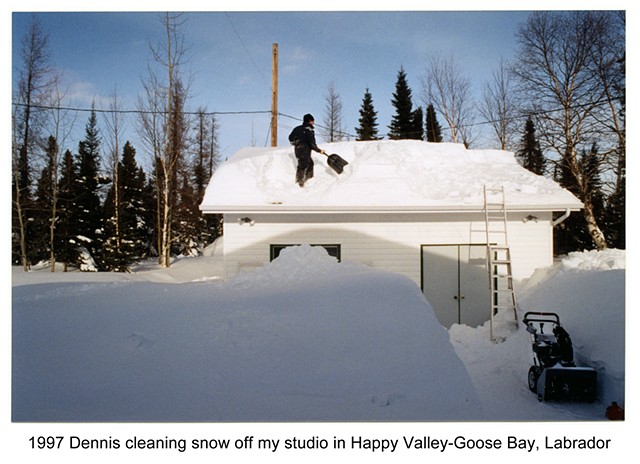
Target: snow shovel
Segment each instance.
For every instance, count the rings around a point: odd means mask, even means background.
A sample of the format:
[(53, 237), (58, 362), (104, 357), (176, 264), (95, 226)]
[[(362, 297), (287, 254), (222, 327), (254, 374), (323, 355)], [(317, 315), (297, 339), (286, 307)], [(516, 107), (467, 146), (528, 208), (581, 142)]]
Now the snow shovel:
[(348, 162), (336, 154), (330, 154), (330, 155), (323, 151), (322, 153), (328, 158), (327, 165), (332, 168), (336, 173), (341, 174), (344, 168), (348, 163)]

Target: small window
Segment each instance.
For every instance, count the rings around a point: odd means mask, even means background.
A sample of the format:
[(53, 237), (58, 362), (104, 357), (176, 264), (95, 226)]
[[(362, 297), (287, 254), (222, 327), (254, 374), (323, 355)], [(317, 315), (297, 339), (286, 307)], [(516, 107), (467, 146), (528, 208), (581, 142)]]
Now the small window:
[[(311, 246), (321, 246), (327, 251), (330, 256), (335, 257), (339, 262), (341, 259), (341, 245), (337, 244), (311, 244)], [(293, 246), (299, 246), (299, 244), (287, 244), (283, 245), (270, 245), (270, 260), (272, 261), (277, 258), (282, 250), (288, 247)]]

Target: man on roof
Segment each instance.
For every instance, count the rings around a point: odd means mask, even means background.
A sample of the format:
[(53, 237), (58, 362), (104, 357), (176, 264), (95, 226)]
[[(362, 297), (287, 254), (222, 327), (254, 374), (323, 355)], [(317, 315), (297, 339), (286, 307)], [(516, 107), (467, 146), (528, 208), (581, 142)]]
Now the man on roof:
[(311, 150), (315, 151), (326, 155), (325, 151), (319, 148), (316, 143), (314, 129), (314, 118), (310, 113), (303, 116), (303, 124), (294, 128), (289, 136), (289, 140), (294, 146), (294, 150), (297, 161), (296, 182), (300, 187), (304, 187), (306, 181), (312, 178), (314, 174), (314, 163), (311, 157)]

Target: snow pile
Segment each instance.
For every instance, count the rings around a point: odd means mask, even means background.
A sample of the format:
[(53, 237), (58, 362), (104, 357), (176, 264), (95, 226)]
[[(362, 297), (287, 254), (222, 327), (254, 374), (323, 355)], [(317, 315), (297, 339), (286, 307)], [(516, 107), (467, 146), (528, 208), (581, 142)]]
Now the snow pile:
[(13, 288), (13, 419), (17, 421), (266, 421), (454, 420), (483, 418), (483, 412), (466, 370), (449, 343), (447, 331), (439, 324), (419, 289), (406, 277), (339, 263), (309, 246), (287, 250), (271, 265), (227, 283), (213, 282), (172, 285), (133, 281), (24, 285)]
[(616, 401), (621, 404), (624, 397), (625, 358), (625, 252), (620, 250), (607, 250), (603, 251), (592, 251), (570, 254), (550, 270), (540, 271), (531, 278), (532, 282), (523, 286), (521, 303), (524, 310), (557, 312), (560, 317), (561, 322), (569, 332), (573, 342), (576, 361), (590, 365), (599, 370), (601, 397), (604, 402)]
[(618, 270), (626, 268), (626, 254), (624, 251), (612, 249), (601, 251), (594, 250), (582, 252), (577, 252), (571, 253), (560, 262), (560, 269), (589, 270)]
[(267, 286), (272, 288), (288, 287), (292, 285), (314, 285), (318, 282), (324, 284), (324, 279), (330, 277), (334, 279), (349, 278), (358, 273), (370, 273), (371, 269), (363, 264), (347, 261), (338, 265), (337, 258), (330, 256), (324, 248), (320, 246), (301, 245), (288, 247), (282, 250), (278, 258), (255, 270), (242, 272), (229, 283), (235, 288), (249, 288), (259, 286)]
[(508, 205), (529, 207), (533, 197), (536, 204), (548, 207), (580, 207), (580, 203), (573, 195), (545, 177), (535, 175), (518, 165), (512, 153), (494, 150), (468, 150), (461, 144), (424, 142), (407, 140), (395, 141), (384, 140), (368, 142), (340, 142), (321, 145), (329, 153), (336, 153), (349, 162), (342, 175), (338, 175), (328, 167), (324, 155), (315, 154), (315, 176), (301, 189), (294, 183), (296, 162), (292, 147), (242, 149), (216, 170), (207, 189), (201, 208), (211, 212), (234, 209), (303, 207), (374, 208), (404, 207), (439, 208), (481, 207), (483, 202), (482, 193), (485, 185), (490, 189), (504, 186)]
[(271, 264), (226, 282), (194, 277), (217, 261), (215, 247), (199, 258), (184, 258), (169, 270), (139, 270), (133, 274), (24, 272), (13, 270), (12, 414), (15, 421), (327, 421), (412, 420), (585, 421), (604, 420), (604, 410), (612, 400), (625, 405), (624, 289), (625, 251), (573, 253), (550, 269), (542, 269), (518, 288), (521, 318), (526, 311), (556, 311), (572, 337), (577, 361), (598, 369), (600, 397), (595, 404), (540, 402), (527, 386), (527, 371), (533, 360), (529, 337), (523, 326), (502, 343), (490, 343), (488, 324), (477, 328), (455, 325), (447, 332), (440, 324), (417, 286), (401, 275), (373, 270), (357, 263), (339, 263), (320, 248), (305, 246), (286, 249)]
[(539, 270), (518, 289), (520, 313), (520, 320), (527, 311), (556, 312), (572, 339), (576, 364), (593, 366), (599, 373), (599, 398), (597, 404), (572, 404), (568, 407), (558, 403), (538, 403), (526, 384), (527, 372), (533, 358), (529, 336), (523, 325), (503, 343), (496, 344), (490, 343), (488, 323), (476, 329), (455, 324), (450, 330), (451, 341), (457, 353), (464, 362), (478, 392), (484, 407), (503, 420), (552, 420), (561, 419), (558, 414), (559, 405), (566, 407), (566, 419), (602, 419), (605, 406), (615, 400), (623, 406), (625, 394), (625, 252), (618, 250), (573, 252), (551, 268)]

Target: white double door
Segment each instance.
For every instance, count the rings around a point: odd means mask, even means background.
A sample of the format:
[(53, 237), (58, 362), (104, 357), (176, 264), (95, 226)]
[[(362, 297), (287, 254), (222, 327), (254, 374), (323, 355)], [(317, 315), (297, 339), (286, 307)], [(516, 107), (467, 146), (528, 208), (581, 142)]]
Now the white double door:
[(490, 318), (490, 294), (488, 273), (486, 267), (486, 245), (469, 245), (461, 244), (459, 245), (423, 245), (422, 250), (422, 269), (423, 291), (427, 299), (433, 307), (436, 315), (441, 324), (448, 328), (455, 323), (468, 325), (474, 327), (482, 324)]

